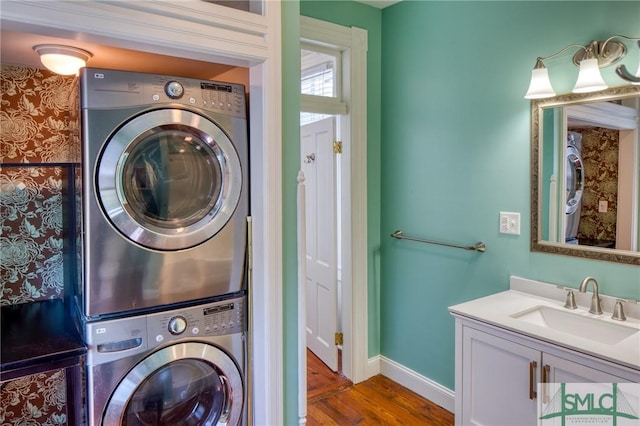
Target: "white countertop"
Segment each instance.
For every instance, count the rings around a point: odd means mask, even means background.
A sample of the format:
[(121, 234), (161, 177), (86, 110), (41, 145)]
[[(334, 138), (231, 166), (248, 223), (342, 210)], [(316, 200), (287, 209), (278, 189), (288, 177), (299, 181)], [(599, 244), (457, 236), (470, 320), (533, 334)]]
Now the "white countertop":
[(591, 293), (581, 294), (574, 290), (578, 306), (577, 310), (568, 310), (563, 307), (567, 291), (550, 284), (515, 277), (511, 277), (511, 289), (506, 291), (449, 307), (451, 313), (491, 324), (518, 333), (607, 360), (635, 369), (640, 371), (640, 332), (613, 344), (607, 344), (535, 324), (513, 316), (519, 313), (538, 306), (545, 306), (570, 312), (574, 314), (611, 323), (617, 327), (622, 326), (640, 330), (640, 320), (637, 315), (640, 305), (632, 303), (625, 303), (626, 321), (617, 321), (610, 318), (615, 298), (602, 295), (603, 315), (588, 314)]

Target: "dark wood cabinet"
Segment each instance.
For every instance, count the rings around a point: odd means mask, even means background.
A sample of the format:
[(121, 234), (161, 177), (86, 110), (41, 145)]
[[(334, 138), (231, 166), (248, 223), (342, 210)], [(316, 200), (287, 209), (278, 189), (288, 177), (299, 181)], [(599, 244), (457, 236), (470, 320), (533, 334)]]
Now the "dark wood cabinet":
[(0, 424), (7, 425), (31, 424), (78, 425), (84, 424), (83, 389), (83, 368), (86, 349), (67, 307), (60, 298), (24, 304), (1, 307), (0, 362)]

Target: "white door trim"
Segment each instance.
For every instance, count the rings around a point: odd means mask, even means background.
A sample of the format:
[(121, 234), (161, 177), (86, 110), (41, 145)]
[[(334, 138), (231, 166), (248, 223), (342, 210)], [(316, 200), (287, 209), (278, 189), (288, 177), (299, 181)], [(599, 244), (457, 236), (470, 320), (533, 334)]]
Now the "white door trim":
[[(343, 237), (341, 241), (343, 254), (342, 271), (343, 329), (344, 336), (343, 353), (343, 374), (356, 383), (367, 379), (368, 347), (368, 320), (367, 221), (367, 125), (366, 85), (367, 31), (359, 28), (342, 26), (307, 17), (301, 17), (300, 24), (301, 40), (307, 43), (325, 45), (343, 51), (345, 56), (343, 63), (343, 91), (345, 95), (343, 99), (349, 106), (349, 117), (341, 127), (341, 135), (350, 142), (343, 144), (343, 155), (346, 160), (342, 169), (342, 207), (341, 217)], [(306, 340), (298, 343), (306, 348)], [(298, 392), (307, 392), (305, 387)], [(350, 311), (343, 306), (352, 307)], [(303, 358), (298, 362), (306, 362)]]
[(251, 383), (253, 390), (253, 423), (257, 425), (284, 425), (282, 305), (282, 213), (281, 94), (281, 2), (276, 0), (263, 1), (264, 15), (252, 14), (209, 3), (193, 1), (114, 2), (42, 0), (29, 2), (2, 0), (0, 20), (3, 29), (26, 32), (71, 40), (78, 39), (100, 44), (180, 57), (250, 67), (250, 92), (251, 198), (253, 222), (253, 275), (255, 283), (253, 294), (253, 353), (259, 355), (252, 359), (253, 375)]

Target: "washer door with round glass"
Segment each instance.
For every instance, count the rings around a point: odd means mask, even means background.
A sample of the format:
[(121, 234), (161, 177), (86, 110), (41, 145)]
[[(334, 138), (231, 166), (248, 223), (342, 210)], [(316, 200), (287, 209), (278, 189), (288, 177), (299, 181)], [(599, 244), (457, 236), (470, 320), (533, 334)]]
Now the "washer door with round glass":
[(205, 425), (236, 426), (241, 422), (244, 400), (244, 391), (242, 378), (239, 370), (234, 361), (223, 351), (215, 346), (197, 342), (188, 342), (174, 345), (161, 349), (143, 360), (132, 369), (117, 386), (106, 407), (103, 418), (103, 425), (142, 426), (174, 425), (195, 426)]
[(141, 114), (128, 121), (114, 133), (106, 143), (96, 166), (96, 192), (103, 212), (117, 230), (128, 239), (144, 247), (159, 250), (178, 250), (193, 247), (206, 241), (219, 232), (230, 219), (240, 198), (242, 183), (242, 171), (238, 154), (228, 136), (213, 122), (194, 112), (178, 109), (158, 109)]

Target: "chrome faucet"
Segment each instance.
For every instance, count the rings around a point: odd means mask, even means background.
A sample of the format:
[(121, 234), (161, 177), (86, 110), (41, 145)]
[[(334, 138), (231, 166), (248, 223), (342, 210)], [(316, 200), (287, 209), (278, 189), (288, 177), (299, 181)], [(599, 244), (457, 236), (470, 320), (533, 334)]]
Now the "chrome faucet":
[(601, 306), (600, 297), (599, 295), (598, 284), (595, 278), (591, 277), (586, 277), (580, 285), (579, 290), (581, 293), (585, 293), (589, 282), (592, 282), (593, 286), (593, 294), (589, 311), (589, 313), (595, 314), (599, 315), (603, 313)]

